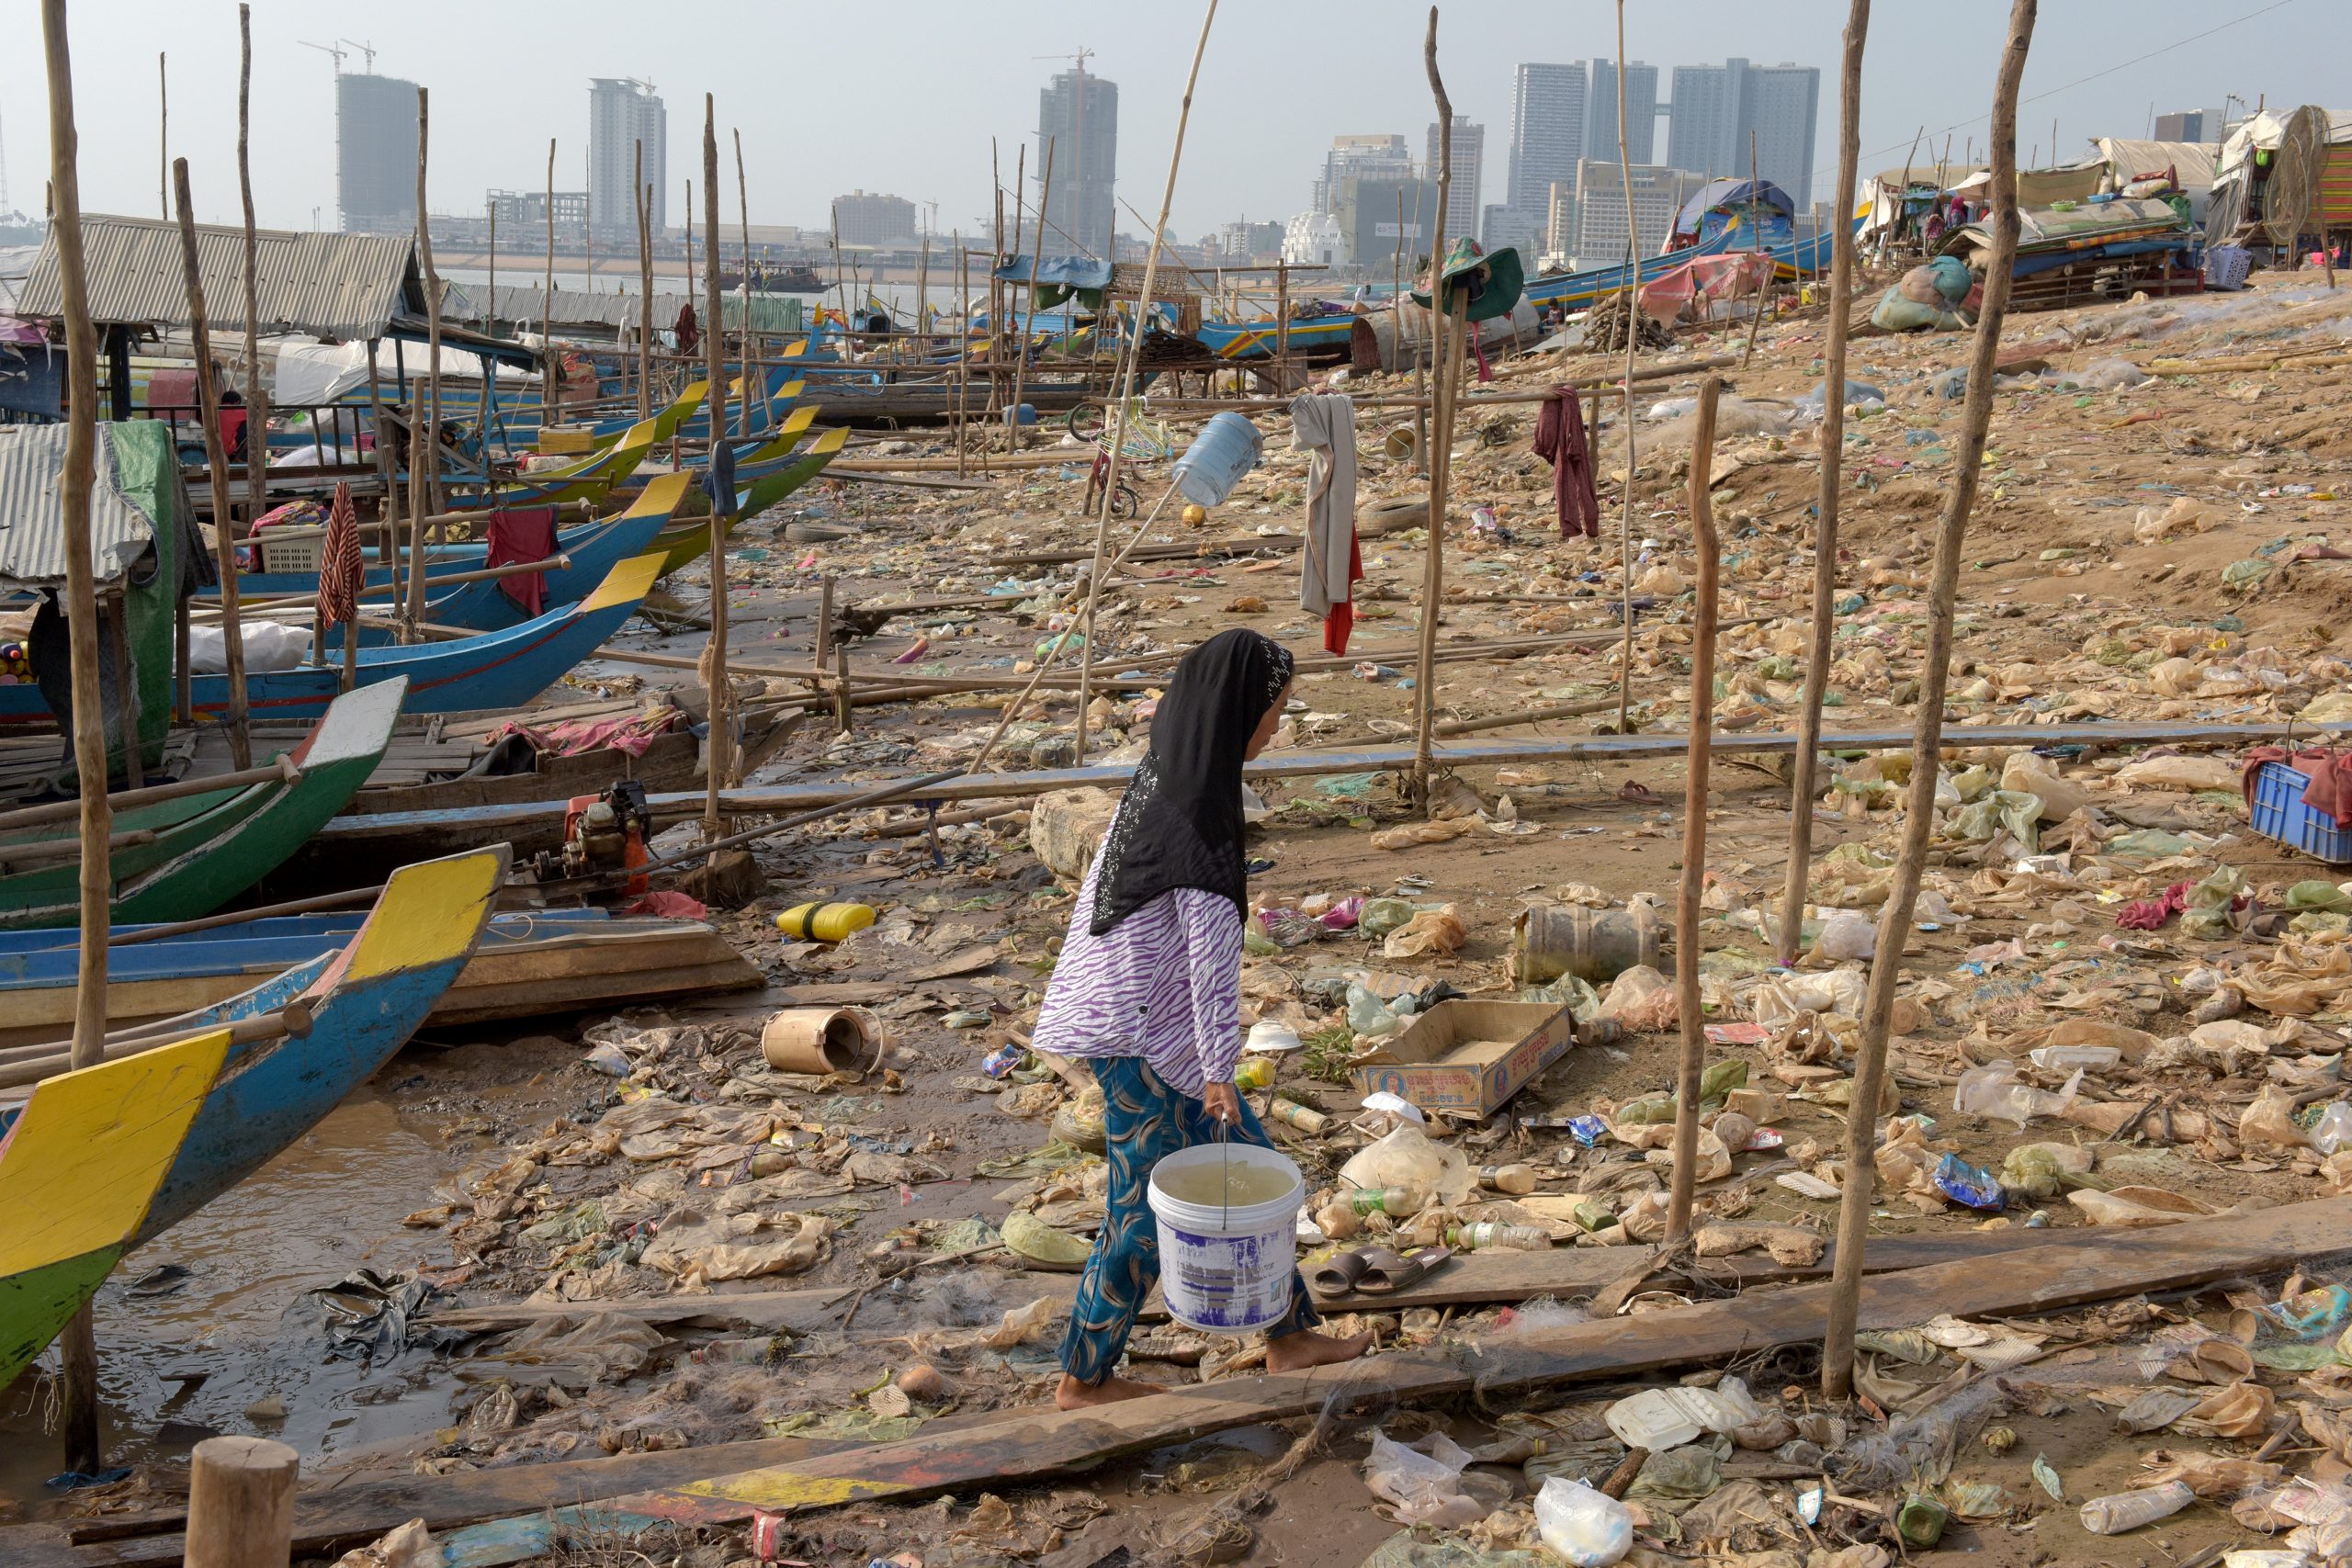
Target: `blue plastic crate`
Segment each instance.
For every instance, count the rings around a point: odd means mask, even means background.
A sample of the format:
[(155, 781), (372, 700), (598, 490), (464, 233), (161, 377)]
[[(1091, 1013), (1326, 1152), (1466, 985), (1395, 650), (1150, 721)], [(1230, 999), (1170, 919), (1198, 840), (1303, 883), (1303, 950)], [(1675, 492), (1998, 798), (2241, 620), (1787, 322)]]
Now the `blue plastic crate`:
[(2305, 804), (2302, 796), (2311, 781), (2308, 777), (2285, 762), (2266, 761), (2257, 774), (2251, 822), (2254, 830), (2333, 865), (2352, 864), (2352, 831)]

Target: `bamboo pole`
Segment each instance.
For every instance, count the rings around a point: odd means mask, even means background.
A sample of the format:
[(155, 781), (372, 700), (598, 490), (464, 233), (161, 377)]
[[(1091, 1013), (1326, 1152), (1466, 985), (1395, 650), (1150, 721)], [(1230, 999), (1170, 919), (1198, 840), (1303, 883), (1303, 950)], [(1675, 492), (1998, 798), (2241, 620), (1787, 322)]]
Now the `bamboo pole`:
[[(709, 532), (711, 626), (707, 677), (709, 733), (705, 843), (716, 843), (720, 832), (719, 804), (733, 750), (727, 669), (728, 605), (727, 514), (732, 508), (732, 496), (712, 494)], [(728, 397), (722, 375), (718, 242), (718, 152), (715, 125), (715, 96), (707, 93), (704, 153), (706, 243), (704, 288), (710, 319), (705, 335), (709, 418), (714, 443), (724, 440)], [(707, 863), (715, 874), (718, 863), (715, 852)]]
[(1701, 1085), (1707, 1046), (1701, 993), (1701, 927), (1707, 829), (1720, 547), (1711, 502), (1712, 460), (1721, 382), (1712, 374), (1702, 382), (1699, 394), (1689, 481), (1689, 502), (1698, 570), (1691, 658), (1690, 730), (1680, 878), (1678, 896), (1676, 978), (1680, 1039), (1674, 1152), (1666, 1235), (1670, 1243), (1689, 1234), (1697, 1169)]
[(643, 184), (643, 145), (640, 138), (634, 142), (633, 194), (635, 200), (640, 284), (636, 413), (642, 420), (652, 413), (650, 381), (650, 348), (652, 326), (652, 277), (649, 223), (650, 188)]
[[(1749, 328), (1740, 367), (1744, 371), (1752, 360), (1761, 320), (1770, 301), (1775, 268), (1767, 265), (1758, 287), (1758, 297), (1750, 313)], [(1751, 127), (1750, 139), (1751, 180), (1750, 185), (1751, 253), (1759, 258), (1763, 255), (1760, 224), (1753, 221), (1756, 192), (1759, 184), (1757, 131)]]
[(1972, 352), (1961, 433), (1941, 517), (1928, 594), (1928, 638), (1917, 706), (1902, 842), (1889, 897), (1881, 911), (1847, 1130), (1844, 1188), (1823, 1353), (1822, 1387), (1827, 1398), (1844, 1398), (1850, 1387), (1860, 1292), (1872, 1194), (1872, 1152), (1895, 992), (1933, 821), (1945, 695), (1948, 690), (1959, 561), (1980, 479), (1993, 402), (1995, 370), (2019, 236), (2015, 143), (2018, 90), (2036, 20), (2037, 0), (2014, 0), (1997, 76), (1989, 133), (1994, 240)]
[[(440, 369), (441, 320), (439, 282), (434, 258), (426, 202), (426, 182), (429, 144), (429, 89), (417, 87), (417, 161), (416, 165), (417, 235), (424, 281), (427, 312), (428, 358), (423, 459), (413, 462), (413, 473), (422, 471), (432, 513), (447, 510), (440, 491)], [(410, 536), (410, 573), (405, 619), (413, 642), (413, 627), (424, 618), (426, 579), (424, 542), (424, 526), (421, 511)]]
[(1022, 443), (1016, 414), (1022, 400), (1025, 369), (1034, 339), (1036, 281), (1041, 264), (1045, 228), (1044, 214), (1050, 197), (1057, 137), (1047, 141), (1041, 191), (1040, 216), (1033, 243), (1032, 255), (1024, 299), (1031, 313), (1030, 329), (1016, 333), (1018, 350), (1014, 363), (1011, 405), (1016, 419), (1008, 425), (1008, 447), (1017, 450)]
[(164, 51), (158, 52), (159, 107), (159, 202), (164, 221), (171, 221), (173, 215), (169, 185), (170, 161), (168, 150), (168, 95), (167, 55)]
[(956, 448), (956, 470), (960, 478), (967, 474), (967, 407), (969, 378), (969, 306), (968, 248), (958, 243), (959, 288), (956, 389), (953, 414), (953, 428)]
[(1098, 611), (1104, 576), (1104, 556), (1123, 454), (1127, 409), (1134, 395), (1146, 319), (1154, 293), (1158, 268), (1178, 176), (1194, 88), (1216, 14), (1217, 0), (1209, 0), (1183, 94), (1159, 212), (1154, 227), (1139, 294), (1135, 329), (1130, 334), (1119, 394), (1110, 415), (1111, 446), (1093, 546), (1083, 622), (1076, 761), (1083, 766), (1086, 750), (1086, 710), (1091, 701)]
[(1628, 143), (1625, 76), (1624, 0), (1616, 0), (1617, 56), (1616, 86), (1621, 171), (1627, 218), (1630, 256), (1624, 313), (1626, 377), (1623, 420), (1626, 448), (1625, 474), (1621, 494), (1621, 615), (1623, 629), (1620, 649), (1618, 732), (1624, 733), (1628, 724), (1634, 623), (1633, 598), (1633, 518), (1637, 468), (1634, 400), (1632, 379), (1635, 366), (1640, 284), (1641, 243), (1632, 181)]
[[(78, 1069), (100, 1061), (106, 1030), (107, 937), (109, 925), (111, 813), (106, 788), (107, 767), (91, 519), (91, 493), (95, 484), (97, 337), (87, 294), (78, 182), (78, 152), (65, 0), (43, 0), (42, 17), (50, 114), (51, 231), (56, 241), (66, 327), (68, 419), (60, 501), (66, 562), (66, 599), (73, 699), (73, 746), (81, 785), (78, 970), (71, 1065)], [(99, 1468), (97, 1366), (90, 1306), (85, 1302), (62, 1333), (65, 1467), (86, 1472)]]
[[(740, 434), (748, 438), (752, 434), (752, 400), (756, 394), (765, 405), (766, 395), (763, 378), (760, 378), (752, 325), (751, 291), (752, 266), (748, 214), (748, 190), (740, 127), (732, 131), (738, 175), (741, 242), (741, 320), (739, 328), (745, 394), (739, 426)], [(714, 425), (714, 442), (724, 434)]]
[(235, 768), (250, 767), (250, 732), (244, 711), (244, 667), (233, 515), (229, 495), (228, 463), (219, 416), (219, 388), (201, 279), (186, 159), (174, 164), (184, 285), (189, 310), (192, 344), (196, 363), (199, 416), (203, 425), (220, 587), (222, 640), (230, 690), (230, 742)]
[(1426, 808), (1432, 795), (1435, 645), (1443, 587), (1443, 528), (1448, 495), (1459, 334), (1449, 322), (1442, 272), (1452, 176), (1453, 111), (1437, 63), (1438, 8), (1430, 6), (1423, 61), (1437, 108), (1439, 138), (1438, 189), (1430, 274), (1431, 369), (1435, 398), (1430, 439), (1423, 456), (1428, 487), (1428, 540), (1421, 600), (1415, 699), (1416, 758), (1411, 783), (1416, 803)]
[[(247, 520), (249, 526), (267, 510), (269, 398), (262, 378), (258, 337), (255, 220), (250, 177), (249, 147), (251, 55), (250, 5), (239, 5), (241, 44), (238, 160), (243, 219), (247, 456)], [(251, 762), (247, 698), (241, 660), (232, 674), (228, 722), (232, 764), (241, 768)], [(232, 591), (234, 563), (232, 555), (222, 582), (224, 604)]]
[(1810, 638), (1799, 724), (1800, 740), (1792, 773), (1792, 794), (1788, 872), (1775, 953), (1782, 964), (1794, 963), (1808, 892), (1819, 739), (1833, 644), (1845, 412), (1844, 389), (1856, 252), (1850, 220), (1856, 199), (1860, 84), (1871, 0), (1850, 0), (1841, 69), (1839, 141), (1829, 314), (1824, 365), (1826, 395), (1819, 437), (1820, 459)]
[(560, 422), (560, 413), (556, 396), (560, 382), (559, 367), (553, 347), (551, 329), (555, 235), (553, 197), (557, 141), (550, 137), (546, 174), (545, 276), (543, 284), (541, 414), (542, 425)]

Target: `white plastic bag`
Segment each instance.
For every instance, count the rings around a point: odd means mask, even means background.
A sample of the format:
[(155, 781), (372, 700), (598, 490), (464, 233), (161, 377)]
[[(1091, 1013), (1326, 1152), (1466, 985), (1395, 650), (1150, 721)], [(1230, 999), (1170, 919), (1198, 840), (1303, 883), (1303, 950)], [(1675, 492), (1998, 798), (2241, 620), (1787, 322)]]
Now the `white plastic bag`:
[[(290, 671), (299, 667), (309, 654), (311, 629), (268, 621), (247, 621), (243, 627), (244, 666), (248, 673)], [(224, 636), (218, 626), (198, 625), (189, 626), (189, 666), (192, 673), (218, 674), (227, 671)]]
[(1631, 1549), (1633, 1534), (1632, 1515), (1625, 1506), (1579, 1481), (1555, 1475), (1545, 1482), (1535, 1500), (1534, 1510), (1539, 1534), (1545, 1547), (1577, 1568), (1607, 1568), (1622, 1560)]
[(1399, 1185), (1430, 1194), (1432, 1201), (1452, 1206), (1467, 1201), (1476, 1184), (1467, 1158), (1456, 1148), (1431, 1141), (1418, 1126), (1406, 1123), (1355, 1154), (1338, 1173), (1342, 1188), (1376, 1191)]
[(1375, 1430), (1365, 1469), (1365, 1483), (1374, 1495), (1396, 1506), (1397, 1520), (1408, 1526), (1429, 1522), (1442, 1529), (1462, 1529), (1485, 1517), (1487, 1509), (1462, 1492), (1460, 1474), (1472, 1461), (1472, 1456), (1441, 1431), (1409, 1446), (1394, 1441)]

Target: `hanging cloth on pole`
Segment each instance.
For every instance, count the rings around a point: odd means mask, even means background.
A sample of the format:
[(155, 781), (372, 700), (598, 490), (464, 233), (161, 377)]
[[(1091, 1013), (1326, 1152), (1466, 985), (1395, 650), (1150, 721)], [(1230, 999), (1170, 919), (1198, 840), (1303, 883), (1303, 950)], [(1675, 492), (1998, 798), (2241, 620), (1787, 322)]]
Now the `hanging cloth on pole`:
[(358, 592), (365, 583), (365, 570), (353, 501), (347, 481), (337, 481), (322, 546), (319, 574), (319, 607), (324, 626), (331, 628), (356, 619)]
[(1554, 395), (1542, 404), (1533, 442), (1533, 452), (1553, 465), (1555, 508), (1561, 537), (1600, 536), (1600, 506), (1578, 395), (1574, 386), (1560, 384), (1552, 389)]
[(1311, 452), (1300, 603), (1303, 608), (1325, 621), (1325, 649), (1334, 655), (1344, 655), (1352, 629), (1351, 585), (1364, 577), (1355, 526), (1356, 482), (1355, 411), (1352, 401), (1343, 394), (1301, 394), (1293, 403), (1294, 447)]

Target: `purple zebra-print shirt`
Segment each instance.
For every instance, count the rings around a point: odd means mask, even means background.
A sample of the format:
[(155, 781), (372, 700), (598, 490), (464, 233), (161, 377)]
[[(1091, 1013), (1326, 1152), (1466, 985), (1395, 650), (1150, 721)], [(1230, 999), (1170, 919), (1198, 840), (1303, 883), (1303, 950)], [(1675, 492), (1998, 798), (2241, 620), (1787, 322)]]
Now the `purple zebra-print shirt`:
[(1090, 929), (1102, 856), (1098, 855), (1075, 902), (1070, 926), (1042, 1005), (1034, 1035), (1035, 1047), (1071, 1057), (1142, 1056), (1163, 1081), (1180, 1093), (1197, 1096), (1207, 1083), (1229, 1083), (1239, 1051), (1238, 1003), (1243, 933), (1240, 917), (1229, 898), (1198, 888), (1175, 888), (1151, 900), (1099, 938)]

